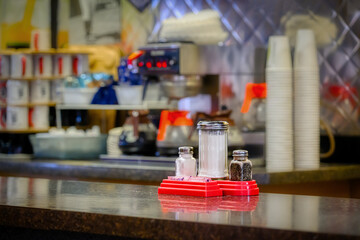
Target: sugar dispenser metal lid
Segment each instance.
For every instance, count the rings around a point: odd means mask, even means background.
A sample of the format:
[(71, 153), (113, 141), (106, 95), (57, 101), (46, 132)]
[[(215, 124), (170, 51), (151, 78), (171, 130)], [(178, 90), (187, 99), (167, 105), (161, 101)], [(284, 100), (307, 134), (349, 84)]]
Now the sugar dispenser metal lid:
[(225, 121), (199, 121), (197, 125), (197, 129), (200, 130), (228, 130), (229, 126), (229, 123)]

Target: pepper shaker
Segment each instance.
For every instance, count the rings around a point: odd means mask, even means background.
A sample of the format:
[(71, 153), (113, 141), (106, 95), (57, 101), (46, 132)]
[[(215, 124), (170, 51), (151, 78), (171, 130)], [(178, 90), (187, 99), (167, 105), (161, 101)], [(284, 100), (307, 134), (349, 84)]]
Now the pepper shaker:
[(196, 160), (193, 156), (193, 147), (185, 146), (181, 147), (179, 147), (179, 156), (176, 160), (176, 176), (197, 176)]
[(250, 160), (248, 160), (248, 151), (244, 150), (234, 150), (233, 153), (233, 159), (230, 164), (230, 180), (233, 181), (248, 181), (252, 180), (252, 164)]

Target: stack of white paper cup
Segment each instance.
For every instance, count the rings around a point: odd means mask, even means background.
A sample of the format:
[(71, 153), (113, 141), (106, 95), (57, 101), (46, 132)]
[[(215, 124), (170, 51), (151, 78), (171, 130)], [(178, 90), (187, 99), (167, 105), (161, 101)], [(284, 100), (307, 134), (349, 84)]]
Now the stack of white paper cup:
[(50, 49), (51, 41), (51, 35), (49, 30), (47, 29), (38, 29), (31, 31), (31, 40), (30, 45), (31, 49), (36, 50), (46, 50)]
[(76, 76), (77, 76), (84, 73), (88, 73), (89, 71), (89, 59), (87, 54), (77, 54), (72, 56), (72, 68), (73, 72), (71, 73)]
[(54, 71), (54, 75), (57, 76), (64, 76), (64, 77), (72, 75), (72, 69), (71, 67), (72, 61), (71, 57), (72, 58), (70, 54), (56, 54), (54, 58), (54, 67), (53, 65)]
[(34, 75), (37, 77), (52, 77), (53, 72), (52, 69), (53, 65), (52, 60), (52, 55), (48, 54), (36, 54), (34, 57)]
[(8, 80), (6, 84), (6, 89), (7, 93), (6, 95), (8, 104), (27, 104), (29, 101), (29, 84), (27, 81), (17, 80)]
[(29, 112), (29, 118), (30, 124), (29, 122), (30, 127), (32, 127), (36, 129), (45, 129), (49, 127), (49, 107), (47, 106), (36, 106), (32, 108), (31, 108)]
[(266, 109), (266, 166), (268, 171), (291, 171), (293, 168), (293, 131), (292, 106), (293, 102), (292, 87), (292, 66), (289, 42), (288, 38), (285, 36), (271, 36), (269, 40), (268, 55), (266, 70), (267, 94)]
[(5, 104), (7, 103), (7, 82), (5, 81), (0, 81), (0, 103)]
[(36, 81), (31, 81), (30, 90), (30, 102), (35, 103), (46, 103), (50, 101), (50, 82), (45, 80), (34, 80)]
[(57, 79), (52, 81), (51, 82), (51, 87), (50, 85), (51, 90), (50, 94), (51, 98), (51, 101), (53, 101), (57, 103), (62, 103), (63, 101), (64, 84), (64, 80), (62, 79)]
[(0, 78), (8, 78), (10, 75), (10, 55), (0, 54)]
[(6, 128), (12, 130), (27, 129), (29, 125), (28, 124), (28, 108), (26, 107), (21, 107), (9, 106), (11, 107), (7, 107), (6, 120)]
[(295, 168), (318, 168), (320, 163), (320, 108), (319, 73), (316, 44), (314, 34), (311, 30), (304, 29), (298, 31), (297, 34), (294, 58), (294, 128)]
[(6, 110), (7, 112), (6, 108), (4, 108), (0, 107), (0, 129), (6, 129)]
[(15, 53), (17, 54), (12, 54), (10, 57), (10, 67), (11, 77), (16, 78), (28, 78), (33, 77), (33, 58), (31, 54), (19, 53)]

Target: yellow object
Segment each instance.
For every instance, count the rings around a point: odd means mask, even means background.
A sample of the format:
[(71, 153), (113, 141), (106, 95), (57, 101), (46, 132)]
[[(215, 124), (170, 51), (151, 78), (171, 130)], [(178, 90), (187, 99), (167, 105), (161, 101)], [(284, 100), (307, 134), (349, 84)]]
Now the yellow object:
[(90, 72), (102, 72), (106, 73), (111, 74), (117, 79), (117, 67), (119, 67), (121, 54), (120, 47), (116, 45), (103, 46), (99, 45), (72, 45), (69, 50), (80, 51), (85, 51), (89, 52), (89, 62)]
[(334, 153), (335, 149), (335, 140), (331, 130), (329, 126), (322, 120), (320, 120), (320, 126), (325, 129), (326, 132), (329, 138), (330, 145), (330, 149), (325, 153), (320, 153), (320, 158), (327, 158), (331, 156)]
[(69, 32), (66, 30), (59, 30), (58, 33), (57, 40), (57, 44), (58, 48), (64, 48), (68, 47), (69, 36)]
[(2, 49), (6, 48), (8, 44), (20, 44), (18, 43), (25, 44), (23, 43), (28, 44), (30, 43), (31, 35), (31, 31), (36, 28), (35, 27), (31, 25), (31, 21), (34, 8), (36, 0), (27, 0), (26, 3), (24, 15), (22, 20), (18, 22), (10, 24), (6, 23), (2, 23), (1, 34), (1, 47)]

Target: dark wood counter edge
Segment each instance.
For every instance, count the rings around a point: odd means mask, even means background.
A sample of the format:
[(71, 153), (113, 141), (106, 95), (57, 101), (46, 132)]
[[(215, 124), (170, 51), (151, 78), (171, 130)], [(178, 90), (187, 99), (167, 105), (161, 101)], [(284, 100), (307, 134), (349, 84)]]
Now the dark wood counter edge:
[[(343, 180), (360, 179), (360, 165), (336, 165), (332, 166), (326, 165), (317, 170), (295, 170), (291, 172), (285, 172), (263, 173), (263, 174), (269, 177), (265, 184), (283, 184), (304, 183), (313, 182), (330, 181)], [(255, 177), (257, 174), (255, 172)], [(262, 182), (258, 184), (263, 184)]]
[[(113, 168), (108, 165), (104, 166), (92, 166), (76, 165), (62, 164), (49, 161), (25, 161), (27, 162), (6, 161), (2, 160), (0, 163), (0, 175), (7, 176), (49, 178), (53, 178), (73, 180), (87, 180), (94, 181), (117, 182), (135, 182), (133, 181), (159, 183), (164, 178), (175, 173), (169, 170), (148, 169), (122, 168), (117, 167)], [(89, 163), (93, 163), (95, 161), (89, 161)]]
[[(69, 164), (51, 160), (23, 161), (6, 160), (2, 159), (0, 162), (0, 175), (9, 176), (43, 177), (48, 178), (77, 179), (94, 181), (119, 182), (140, 182), (159, 183), (168, 176), (174, 174), (173, 170), (155, 169), (123, 168), (116, 164), (112, 168), (110, 163), (105, 164), (100, 161), (80, 161), (84, 164)], [(343, 180), (360, 179), (360, 165), (335, 165), (327, 164), (316, 170), (296, 170), (289, 172), (266, 172), (265, 168), (254, 168), (253, 177), (259, 185), (274, 184), (288, 184)], [(90, 166), (83, 165), (88, 162)]]
[(360, 236), (353, 236), (338, 234), (307, 232), (246, 226), (236, 226), (206, 223), (191, 222), (146, 218), (111, 215), (93, 213), (65, 211), (48, 209), (29, 208), (10, 206), (0, 206), (0, 225), (4, 226), (42, 230), (48, 231), (53, 230), (95, 234), (113, 236), (152, 239), (233, 239), (237, 238), (250, 239), (360, 239)]

